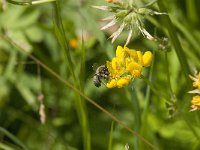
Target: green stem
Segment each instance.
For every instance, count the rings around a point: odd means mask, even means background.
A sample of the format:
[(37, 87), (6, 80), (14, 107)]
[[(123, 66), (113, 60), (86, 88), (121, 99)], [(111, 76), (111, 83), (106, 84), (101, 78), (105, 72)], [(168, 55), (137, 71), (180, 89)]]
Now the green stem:
[(81, 54), (81, 61), (80, 74), (79, 72), (80, 78), (80, 85), (82, 92), (84, 91), (84, 87), (85, 77), (85, 59), (86, 55), (85, 57), (86, 53), (86, 50), (84, 45), (83, 32), (82, 35), (82, 43), (81, 47), (82, 45), (81, 49), (82, 53)]
[(55, 2), (57, 0), (39, 0), (35, 1), (32, 1), (32, 5), (37, 4), (47, 3), (51, 2)]
[[(63, 25), (61, 16), (60, 12), (61, 8), (60, 9), (60, 4), (59, 0), (57, 0), (54, 4), (55, 13), (55, 17), (56, 35), (61, 46), (61, 50), (63, 51), (63, 55), (64, 59), (65, 60), (68, 67), (73, 78), (74, 84), (76, 88), (81, 90), (80, 82), (75, 75), (74, 71), (73, 67), (74, 68), (72, 60), (70, 54), (69, 47), (67, 43), (67, 38), (65, 34), (64, 26)], [(75, 98), (75, 103), (76, 109), (78, 116), (79, 121), (81, 126), (82, 131), (83, 139), (84, 150), (88, 150), (92, 149), (90, 147), (91, 143), (90, 134), (88, 123), (87, 112), (85, 101), (76, 93), (76, 96), (79, 98)]]
[[(167, 67), (169, 66), (168, 62), (167, 53), (165, 53), (165, 58), (166, 66), (165, 67), (167, 71), (167, 78), (168, 86), (170, 90), (170, 93), (172, 100), (174, 103), (174, 105), (176, 101), (176, 97), (173, 91), (170, 80), (169, 68)], [(197, 133), (195, 129), (191, 124), (190, 121), (188, 121), (185, 115), (180, 110), (180, 114), (185, 122), (192, 132), (197, 139), (200, 139), (200, 137)]]
[(141, 77), (149, 86), (153, 93), (160, 97), (161, 98), (165, 99), (167, 103), (168, 102), (170, 105), (172, 103), (167, 96), (167, 95), (164, 94), (159, 92), (158, 91), (148, 79), (142, 75), (141, 76)]
[(1, 142), (0, 143), (0, 149), (3, 150), (17, 150), (13, 148), (12, 148), (5, 144)]
[(113, 136), (114, 125), (114, 121), (112, 121), (111, 126), (109, 138), (108, 149), (108, 150), (112, 150)]
[(11, 133), (5, 129), (1, 127), (0, 128), (0, 132), (4, 134), (8, 137), (14, 142), (19, 145), (19, 146), (25, 150), (27, 150), (29, 149), (25, 146), (27, 145), (25, 145), (16, 137)]
[(12, 4), (19, 5), (25, 5), (23, 6), (31, 5), (35, 5), (45, 3), (54, 2), (57, 0), (38, 0), (34, 1), (30, 0), (27, 0), (27, 2), (21, 2), (10, 0), (8, 0), (6, 1)]
[[(149, 110), (150, 94), (151, 91), (149, 90), (151, 90), (149, 85), (147, 85), (145, 100), (144, 111), (143, 109), (142, 116), (142, 120), (140, 132), (142, 136), (143, 135), (144, 137), (144, 133), (146, 132), (144, 132), (147, 122), (147, 118)], [(155, 60), (155, 51), (153, 51), (153, 54), (154, 58), (152, 62), (151, 69), (150, 67), (149, 79), (150, 83), (152, 81), (153, 73), (154, 64)], [(140, 145), (140, 149), (145, 149), (143, 146), (142, 142)]]
[(176, 97), (172, 89), (171, 83), (170, 80), (169, 67), (168, 69), (169, 64), (168, 61), (167, 52), (165, 52), (165, 60), (166, 66), (165, 66), (167, 74), (167, 80), (170, 93), (171, 98), (174, 103), (176, 101)]
[[(131, 100), (133, 105), (134, 113), (134, 124), (135, 122), (134, 130), (137, 132), (139, 132), (141, 123), (141, 116), (139, 103), (137, 94), (134, 88), (129, 88), (129, 92), (131, 96)], [(136, 137), (134, 139), (134, 149), (137, 150), (139, 149), (139, 139), (140, 138)]]
[(148, 3), (143, 7), (145, 8), (151, 6), (157, 2), (157, 0), (152, 0), (152, 1)]
[[(145, 119), (146, 120), (149, 109), (148, 110), (149, 106), (148, 108), (150, 100), (150, 86), (148, 85), (146, 90), (145, 103), (144, 110), (142, 114), (142, 122), (145, 121), (146, 123)], [(149, 79), (150, 83), (152, 81), (153, 73), (154, 64), (155, 60), (155, 51), (153, 51), (153, 54), (154, 58), (152, 62), (151, 69), (150, 67)]]
[(185, 1), (186, 3), (185, 7), (186, 6), (187, 15), (190, 21), (195, 24), (198, 23), (198, 18), (199, 20), (197, 9), (195, 2), (198, 3), (194, 0), (187, 0)]
[(192, 132), (197, 139), (198, 140), (200, 140), (200, 136), (196, 131), (196, 129), (192, 126), (191, 122), (187, 119), (183, 113), (181, 115), (183, 119)]
[[(186, 81), (188, 81), (188, 75), (190, 72), (189, 66), (187, 61), (183, 50), (181, 46), (180, 42), (176, 33), (176, 31), (171, 21), (171, 20), (168, 15), (164, 15), (162, 16), (163, 20), (163, 27), (164, 25), (167, 29), (169, 34), (170, 39), (171, 37), (171, 42), (173, 43), (176, 53), (182, 68), (183, 72), (185, 76)], [(158, 5), (160, 9), (161, 12), (166, 12), (167, 14), (167, 9), (165, 7), (163, 3), (163, 0), (158, 0)]]

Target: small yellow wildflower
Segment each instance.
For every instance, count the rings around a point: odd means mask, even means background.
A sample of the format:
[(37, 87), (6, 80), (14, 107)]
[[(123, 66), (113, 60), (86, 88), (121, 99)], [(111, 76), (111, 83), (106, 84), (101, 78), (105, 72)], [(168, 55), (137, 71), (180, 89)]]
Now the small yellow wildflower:
[(117, 86), (117, 80), (113, 80), (113, 79), (105, 85), (109, 88), (113, 88)]
[(128, 85), (132, 78), (139, 78), (141, 75), (143, 66), (144, 67), (146, 67), (150, 65), (152, 58), (152, 53), (149, 51), (145, 52), (143, 56), (143, 54), (141, 51), (137, 51), (129, 48), (125, 46), (124, 48), (120, 46), (118, 46), (116, 50), (116, 57), (113, 58), (111, 62), (107, 61), (106, 65), (110, 74), (110, 78), (108, 80), (107, 86), (108, 88), (112, 88), (116, 87), (120, 88)]
[(117, 82), (117, 87), (120, 88), (128, 85), (130, 81), (130, 78), (128, 77), (124, 77), (120, 78)]
[(76, 49), (78, 46), (78, 40), (75, 38), (73, 38), (69, 40), (69, 45), (71, 48)]
[(192, 103), (192, 107), (191, 105), (192, 109), (190, 111), (200, 110), (200, 97), (198, 94), (197, 96), (193, 96), (193, 98), (191, 102)]

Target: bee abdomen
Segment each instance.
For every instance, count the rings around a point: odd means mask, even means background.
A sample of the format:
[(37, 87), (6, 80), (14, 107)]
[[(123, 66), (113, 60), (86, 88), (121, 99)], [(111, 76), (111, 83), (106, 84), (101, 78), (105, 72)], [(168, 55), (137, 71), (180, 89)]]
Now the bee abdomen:
[(101, 85), (101, 81), (98, 76), (99, 75), (95, 75), (93, 78), (93, 82), (96, 87), (100, 87)]

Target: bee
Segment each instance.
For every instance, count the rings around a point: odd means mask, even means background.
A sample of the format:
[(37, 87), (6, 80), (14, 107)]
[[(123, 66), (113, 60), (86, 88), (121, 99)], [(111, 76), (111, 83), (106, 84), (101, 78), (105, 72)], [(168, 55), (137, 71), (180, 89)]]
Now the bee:
[(108, 80), (109, 78), (109, 72), (107, 67), (105, 66), (107, 65), (102, 65), (98, 67), (93, 78), (93, 82), (96, 87), (100, 87), (101, 85), (102, 79)]

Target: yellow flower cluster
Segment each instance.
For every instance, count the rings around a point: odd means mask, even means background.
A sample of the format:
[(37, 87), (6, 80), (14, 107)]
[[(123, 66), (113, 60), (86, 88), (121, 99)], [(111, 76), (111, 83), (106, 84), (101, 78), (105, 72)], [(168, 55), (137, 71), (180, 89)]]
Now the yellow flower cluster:
[(109, 61), (107, 61), (106, 65), (110, 74), (110, 77), (108, 81), (107, 86), (108, 88), (112, 88), (116, 87), (120, 88), (128, 85), (131, 80), (131, 79), (140, 77), (141, 76), (142, 68), (144, 67), (148, 67), (151, 63), (152, 58), (153, 56), (151, 52), (150, 51), (146, 51), (144, 54), (140, 51), (132, 50), (134, 49), (129, 49), (128, 47), (124, 46), (124, 48), (120, 46), (118, 46), (116, 50), (116, 57), (113, 58), (111, 62)]
[(199, 95), (193, 96), (191, 103), (192, 103), (192, 107), (191, 105), (192, 109), (190, 111), (200, 110), (200, 96), (199, 97), (200, 94), (200, 71), (198, 75), (197, 74), (194, 76), (190, 76), (192, 75), (188, 76), (194, 81), (193, 83), (193, 87), (197, 88), (196, 89), (191, 91), (188, 92), (190, 93), (199, 94)]

